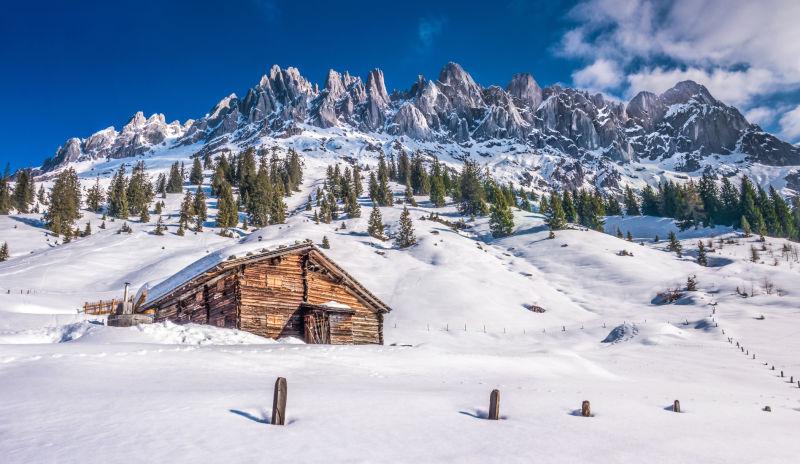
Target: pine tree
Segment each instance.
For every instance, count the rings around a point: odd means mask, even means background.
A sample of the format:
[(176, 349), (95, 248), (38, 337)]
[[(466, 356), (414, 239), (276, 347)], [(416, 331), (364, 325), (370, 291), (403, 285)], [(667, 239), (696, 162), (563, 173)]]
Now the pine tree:
[[(549, 226), (550, 230), (562, 230), (566, 225), (566, 215), (564, 211), (561, 196), (555, 192), (551, 192), (550, 197), (550, 202), (549, 213), (546, 218), (545, 223)], [(542, 200), (544, 200), (545, 196), (542, 196)]]
[(150, 216), (148, 211), (146, 207), (141, 210), (140, 216), (139, 218), (141, 223), (146, 223), (150, 221)]
[(353, 167), (353, 187), (356, 197), (360, 197), (363, 192), (362, 177), (360, 168), (357, 162)]
[(11, 193), (7, 178), (3, 176), (0, 180), (0, 215), (8, 215), (12, 207)]
[(751, 227), (749, 222), (746, 217), (746, 216), (743, 215), (740, 220), (741, 227), (745, 237), (750, 237), (751, 235)]
[(506, 237), (512, 234), (514, 224), (513, 219), (513, 215), (507, 203), (505, 197), (498, 187), (494, 187), (494, 202), (491, 207), (490, 214), (489, 224), (492, 235), (496, 238)]
[(148, 208), (149, 203), (153, 200), (154, 194), (152, 185), (149, 179), (144, 162), (140, 161), (133, 169), (125, 194), (127, 198), (127, 201), (130, 215), (141, 215), (142, 211)]
[(319, 224), (320, 222), (319, 216), (317, 210), (314, 210), (313, 219), (313, 221), (316, 223), (314, 224)]
[(156, 224), (156, 228), (154, 232), (155, 235), (164, 235), (164, 232), (166, 229), (165, 225), (164, 225), (162, 216), (159, 216)]
[(175, 162), (171, 167), (168, 179), (166, 185), (166, 193), (181, 193), (183, 189), (183, 179), (179, 163)]
[(404, 193), (405, 199), (405, 203), (409, 204), (416, 207), (417, 205), (416, 201), (414, 197), (414, 194), (410, 185), (406, 185), (405, 191)]
[(218, 200), (218, 211), (216, 221), (216, 226), (224, 229), (237, 226), (238, 220), (238, 211), (235, 199), (234, 199), (231, 186), (226, 179), (222, 183), (220, 186), (220, 192)]
[(102, 221), (99, 227), (101, 229), (106, 229), (106, 226), (105, 221)]
[(20, 213), (29, 213), (29, 205), (33, 200), (32, 179), (28, 170), (21, 170), (17, 172), (15, 185), (12, 197), (12, 206)]
[(101, 187), (100, 186), (100, 180), (98, 176), (94, 185), (87, 191), (86, 200), (87, 208), (91, 211), (96, 213), (101, 211), (104, 199), (104, 195)]
[[(747, 221), (750, 226), (755, 226), (758, 228), (763, 221), (763, 217), (757, 207), (756, 202), (756, 192), (746, 175), (741, 179), (740, 196), (740, 202), (739, 209), (740, 213)], [(745, 224), (741, 224), (743, 229)]]
[(794, 220), (789, 206), (779, 193), (771, 185), (769, 195), (775, 212), (782, 237), (791, 238), (795, 237), (797, 225)]
[(330, 244), (329, 240), (327, 236), (323, 236), (322, 242), (321, 244), (321, 248), (326, 249), (330, 249)]
[(542, 195), (539, 205), (539, 213), (547, 217), (550, 213), (550, 207), (548, 199), (548, 196), (544, 195)]
[(660, 201), (657, 194), (651, 186), (647, 185), (642, 191), (641, 214), (649, 216), (661, 216), (660, 207)]
[(41, 205), (46, 206), (48, 203), (47, 195), (43, 185), (40, 185), (39, 189), (37, 193), (37, 202)]
[(189, 223), (191, 222), (195, 214), (194, 207), (194, 202), (192, 192), (188, 190), (185, 193), (181, 206), (179, 222), (184, 229), (188, 228)]
[(380, 240), (384, 240), (384, 226), (382, 221), (382, 217), (380, 211), (377, 206), (373, 206), (369, 219), (368, 224), (368, 234), (371, 236)]
[(58, 174), (51, 190), (51, 199), (48, 209), (45, 213), (45, 221), (49, 230), (58, 235), (63, 234), (71, 234), (73, 222), (80, 217), (79, 206), (80, 208), (80, 187), (77, 174), (74, 169), (70, 168)]
[(4, 242), (2, 246), (0, 246), (0, 262), (6, 261), (10, 256), (9, 248), (7, 242)]
[(697, 263), (701, 266), (707, 266), (708, 264), (705, 246), (702, 241), (698, 241), (698, 252)]
[(351, 189), (348, 193), (345, 203), (345, 211), (350, 218), (357, 218), (361, 217), (361, 208), (356, 196), (355, 191)]
[(194, 157), (192, 168), (189, 177), (189, 182), (196, 185), (202, 184), (203, 178), (203, 169), (199, 157)]
[(184, 236), (185, 235), (185, 231), (184, 227), (183, 222), (179, 222), (179, 227), (176, 233), (176, 235), (180, 236)]
[(633, 241), (633, 237), (630, 231), (627, 231), (626, 237), (627, 241), (631, 242)]
[(527, 212), (531, 212), (532, 211), (532, 207), (527, 193), (521, 188), (520, 191), (520, 199), (521, 197), (520, 205), (520, 209)]
[[(120, 218), (127, 218), (129, 215), (129, 207), (127, 194), (128, 186), (128, 181), (125, 175), (125, 168), (123, 163), (115, 174), (111, 181), (107, 195), (108, 201), (108, 213), (111, 217)], [(52, 191), (51, 198), (56, 194)]]
[(445, 205), (445, 188), (441, 166), (437, 159), (434, 159), (433, 165), (431, 169), (430, 180), (430, 200), (434, 207), (441, 207)]
[(413, 225), (409, 211), (405, 205), (400, 216), (399, 230), (395, 238), (395, 244), (401, 249), (409, 247), (416, 243), (416, 238), (414, 232)]
[(567, 223), (573, 223), (578, 222), (577, 211), (574, 202), (573, 198), (568, 190), (565, 190), (563, 194), (562, 201), (562, 207), (564, 211), (565, 217)]
[(207, 212), (206, 197), (202, 185), (198, 185), (196, 191), (193, 202), (193, 208), (195, 213), (201, 221), (205, 221), (207, 218)]
[(308, 196), (307, 202), (305, 207), (305, 211), (311, 211), (312, 209), (312, 199), (310, 193)]
[(625, 214), (631, 216), (637, 216), (641, 214), (641, 210), (637, 199), (633, 191), (628, 184), (626, 185), (624, 195), (624, 200)]
[(668, 237), (669, 242), (668, 245), (668, 250), (676, 253), (678, 257), (682, 257), (682, 246), (678, 240), (676, 235), (674, 231), (670, 231)]
[(486, 203), (486, 192), (483, 185), (482, 186), (480, 171), (476, 162), (468, 160), (464, 162), (459, 181), (458, 194), (458, 209), (461, 214), (471, 216), (481, 216), (487, 214), (488, 210)]
[(87, 222), (86, 224), (82, 235), (85, 237), (90, 236), (92, 233), (91, 225), (90, 222)]
[(619, 227), (617, 227), (616, 232), (616, 237), (619, 239), (623, 239), (624, 237), (624, 236), (622, 232)]

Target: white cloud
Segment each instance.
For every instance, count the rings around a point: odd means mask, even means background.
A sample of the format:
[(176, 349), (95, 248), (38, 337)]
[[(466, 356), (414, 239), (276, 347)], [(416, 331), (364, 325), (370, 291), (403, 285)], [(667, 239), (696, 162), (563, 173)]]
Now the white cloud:
[(714, 97), (728, 104), (737, 105), (743, 105), (750, 101), (756, 96), (773, 92), (778, 83), (774, 75), (767, 70), (751, 68), (744, 70), (732, 70), (716, 69), (709, 71), (697, 68), (675, 69), (666, 69), (659, 67), (645, 68), (627, 75), (627, 79), (629, 86), (627, 94), (631, 97), (640, 91), (648, 90), (656, 93), (660, 93), (670, 88), (680, 81), (687, 80), (692, 80), (706, 86)]
[(572, 73), (572, 79), (576, 86), (593, 90), (604, 90), (613, 89), (619, 86), (623, 81), (623, 74), (616, 62), (605, 59), (598, 59), (591, 64), (583, 68)]
[(783, 114), (780, 119), (779, 123), (781, 130), (781, 135), (796, 142), (800, 141), (800, 104), (793, 109)]
[(800, 0), (674, 0), (584, 0), (571, 11), (570, 16), (578, 25), (563, 35), (558, 50), (560, 54), (589, 61), (612, 60), (621, 68), (633, 72), (628, 79), (631, 87), (640, 90), (651, 84), (650, 90), (663, 90), (665, 80), (670, 79), (669, 87), (681, 79), (693, 79), (707, 86), (714, 95), (730, 103), (742, 105), (751, 104), (759, 96), (800, 87), (800, 37), (796, 20), (800, 17)]
[(773, 108), (760, 106), (749, 109), (744, 115), (749, 122), (762, 126), (766, 126), (772, 124), (778, 112)]
[(420, 51), (426, 51), (432, 48), (435, 38), (442, 32), (444, 25), (444, 20), (440, 18), (423, 18), (419, 20), (417, 27), (417, 36), (418, 38)]

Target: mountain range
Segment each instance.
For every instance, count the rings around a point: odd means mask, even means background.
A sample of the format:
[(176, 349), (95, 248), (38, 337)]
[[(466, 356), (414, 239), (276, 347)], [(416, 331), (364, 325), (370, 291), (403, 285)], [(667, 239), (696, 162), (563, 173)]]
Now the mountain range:
[[(759, 165), (769, 172), (768, 181), (790, 189), (800, 190), (800, 174), (793, 167), (800, 166), (800, 147), (789, 144), (746, 120), (739, 110), (714, 98), (705, 87), (692, 81), (683, 81), (659, 95), (642, 91), (625, 104), (597, 93), (556, 85), (542, 88), (530, 73), (514, 74), (506, 86), (480, 86), (460, 65), (452, 62), (445, 65), (436, 80), (420, 76), (407, 90), (387, 92), (382, 71), (374, 68), (364, 80), (357, 76), (330, 70), (323, 87), (306, 79), (296, 68), (274, 66), (241, 98), (234, 93), (220, 100), (206, 115), (196, 120), (167, 122), (161, 113), (147, 118), (139, 111), (119, 132), (111, 126), (86, 138), (70, 138), (42, 165), (41, 172), (51, 171), (76, 162), (143, 155), (158, 149), (196, 144), (200, 151), (254, 145), (266, 139), (280, 140), (306, 133), (343, 129), (349, 137), (362, 138), (376, 152), (399, 144), (438, 155), (441, 150), (456, 159), (480, 155), (513, 154), (513, 167), (506, 166), (505, 174), (524, 184), (576, 187), (588, 183), (601, 188), (617, 189), (623, 177), (634, 183), (642, 163), (655, 165), (645, 182), (660, 178), (660, 172), (697, 174), (714, 167), (722, 175), (733, 175)], [(526, 169), (528, 158), (544, 157), (552, 162), (548, 168)]]

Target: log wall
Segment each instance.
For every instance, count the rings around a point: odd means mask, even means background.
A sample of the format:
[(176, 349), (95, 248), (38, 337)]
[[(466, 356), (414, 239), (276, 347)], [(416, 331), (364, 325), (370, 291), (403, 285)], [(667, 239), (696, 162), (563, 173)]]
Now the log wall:
[(246, 265), (240, 277), (241, 298), (240, 305), (240, 328), (252, 333), (271, 338), (290, 336), (304, 339), (303, 322), (300, 306), (303, 301), (305, 290), (303, 274), (303, 255), (285, 255), (284, 256)]
[[(352, 344), (382, 344), (382, 316), (368, 309), (362, 301), (342, 283), (334, 277), (318, 272), (310, 270), (307, 273), (308, 303), (319, 305), (332, 301), (345, 304), (355, 311), (349, 321), (352, 328)], [(331, 329), (333, 337), (333, 323)]]

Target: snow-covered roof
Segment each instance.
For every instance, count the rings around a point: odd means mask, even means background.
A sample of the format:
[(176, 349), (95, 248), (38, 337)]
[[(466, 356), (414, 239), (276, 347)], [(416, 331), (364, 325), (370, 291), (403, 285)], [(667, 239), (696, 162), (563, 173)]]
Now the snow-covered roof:
[[(390, 308), (323, 253), (310, 241), (286, 243), (273, 243), (266, 247), (251, 236), (243, 243), (216, 251), (196, 261), (154, 287), (148, 293), (146, 301), (142, 304), (141, 308), (152, 307), (160, 300), (190, 284), (194, 281), (200, 282), (203, 274), (216, 274), (232, 267), (246, 263), (275, 257), (290, 253), (313, 251), (321, 257), (327, 266), (339, 274), (364, 298), (369, 301), (382, 312), (389, 312)], [(341, 309), (352, 309), (348, 306), (335, 301), (330, 301), (320, 306)]]

